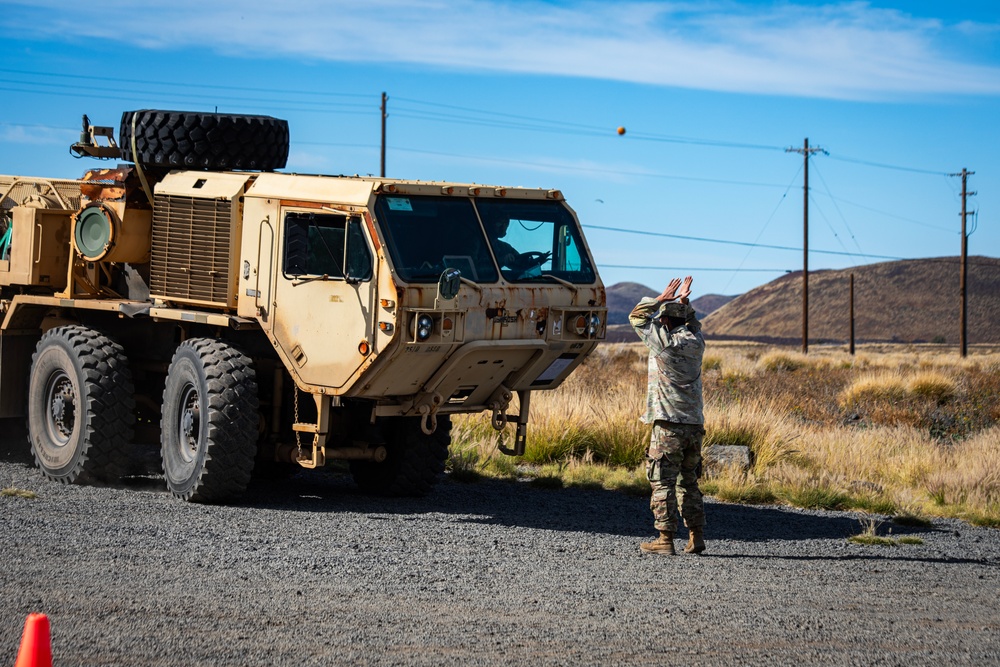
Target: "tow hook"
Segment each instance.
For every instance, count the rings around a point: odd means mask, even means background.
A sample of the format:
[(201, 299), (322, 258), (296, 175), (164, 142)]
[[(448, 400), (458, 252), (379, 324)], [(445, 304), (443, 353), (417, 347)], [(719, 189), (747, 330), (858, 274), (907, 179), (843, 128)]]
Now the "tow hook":
[(437, 425), (437, 421), (436, 414), (439, 408), (444, 402), (444, 398), (439, 392), (424, 392), (416, 397), (412, 403), (406, 404), (406, 409), (416, 412), (420, 417), (420, 421), (421, 431), (426, 435), (431, 435), (436, 431)]
[(526, 445), (526, 423), (518, 423), (516, 426), (514, 444), (513, 448), (506, 447), (503, 443), (503, 434), (501, 433), (498, 440), (498, 450), (505, 454), (512, 456), (521, 456), (525, 453)]
[(437, 430), (436, 408), (424, 404), (419, 407), (419, 411), (421, 414), (421, 431), (426, 435), (431, 435)]
[(491, 423), (494, 429), (498, 431), (502, 431), (507, 422), (506, 410), (510, 403), (513, 397), (512, 393), (506, 386), (500, 385), (490, 398), (488, 404), (492, 411)]
[[(493, 395), (490, 404), (493, 411), (491, 422), (493, 426), (499, 432), (497, 447), (502, 453), (513, 456), (521, 456), (525, 453), (526, 445), (526, 430), (529, 412), (530, 391), (518, 391), (518, 395), (520, 407), (518, 415), (508, 415), (506, 411), (512, 398), (512, 394), (510, 390), (501, 385)], [(513, 447), (507, 447), (503, 442), (503, 430), (506, 425), (512, 422), (516, 423)]]

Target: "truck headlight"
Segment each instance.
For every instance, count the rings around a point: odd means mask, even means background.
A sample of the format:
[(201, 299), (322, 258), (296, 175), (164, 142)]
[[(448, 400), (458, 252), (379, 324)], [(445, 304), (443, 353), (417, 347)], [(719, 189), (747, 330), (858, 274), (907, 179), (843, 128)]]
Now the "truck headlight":
[(587, 330), (587, 336), (591, 338), (596, 336), (600, 329), (602, 323), (600, 317), (596, 314), (591, 314), (589, 318)]
[(415, 318), (414, 325), (414, 335), (416, 340), (420, 342), (426, 341), (432, 334), (434, 327), (434, 320), (428, 313), (421, 313)]
[(575, 331), (577, 335), (584, 336), (590, 338), (596, 336), (600, 329), (601, 325), (601, 318), (596, 314), (588, 314), (590, 315), (580, 314), (575, 321)]

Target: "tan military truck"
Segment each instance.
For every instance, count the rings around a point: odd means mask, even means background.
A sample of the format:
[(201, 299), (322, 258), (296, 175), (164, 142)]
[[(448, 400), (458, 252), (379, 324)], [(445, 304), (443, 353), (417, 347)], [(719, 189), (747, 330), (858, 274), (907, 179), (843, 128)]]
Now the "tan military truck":
[(124, 161), (114, 168), (90, 170), (78, 181), (0, 175), (0, 417), (26, 417), (35, 463), (48, 478), (64, 482), (116, 479), (126, 471), (133, 444), (158, 441), (166, 483), (173, 495), (189, 501), (219, 501), (243, 492), (255, 467), (314, 468), (347, 459), (356, 483), (369, 492), (405, 495), (425, 494), (445, 467), (452, 414), (490, 412), (494, 428), (511, 436), (499, 443), (507, 454), (523, 454), (531, 391), (556, 388), (605, 336), (606, 295), (575, 215), (559, 191), (381, 178), (280, 174), (288, 153), (287, 123), (270, 117), (145, 110), (124, 113), (116, 142), (113, 129), (85, 124), (76, 154)]

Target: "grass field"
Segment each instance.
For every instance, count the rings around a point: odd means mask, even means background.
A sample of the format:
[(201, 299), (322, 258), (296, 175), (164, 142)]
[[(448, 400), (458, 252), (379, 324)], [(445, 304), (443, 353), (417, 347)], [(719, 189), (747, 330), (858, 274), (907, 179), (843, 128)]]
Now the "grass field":
[[(742, 503), (783, 503), (806, 508), (855, 509), (917, 523), (933, 516), (956, 517), (978, 525), (1000, 527), (1000, 353), (975, 349), (963, 360), (954, 348), (939, 346), (870, 346), (850, 356), (844, 347), (811, 346), (809, 355), (764, 345), (709, 342), (703, 363), (706, 410), (706, 450), (717, 444), (744, 445), (751, 451), (751, 468), (708, 468), (702, 481), (703, 491), (724, 501)], [(450, 467), (454, 479), (474, 480), (479, 477), (526, 478), (536, 484), (554, 487), (572, 485), (620, 490), (641, 495), (650, 492), (643, 472), (644, 452), (651, 430), (637, 419), (645, 403), (646, 353), (642, 344), (603, 344), (559, 390), (533, 393), (526, 455), (513, 459), (497, 452), (497, 435), (484, 415), (456, 417)]]

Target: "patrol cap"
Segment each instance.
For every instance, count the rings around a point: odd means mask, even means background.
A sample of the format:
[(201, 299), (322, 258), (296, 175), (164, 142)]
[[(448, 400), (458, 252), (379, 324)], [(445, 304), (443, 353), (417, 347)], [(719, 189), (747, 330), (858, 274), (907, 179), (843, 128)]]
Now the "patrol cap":
[(686, 319), (688, 305), (678, 302), (666, 302), (659, 310), (657, 317), (663, 317), (665, 316), (680, 319)]

